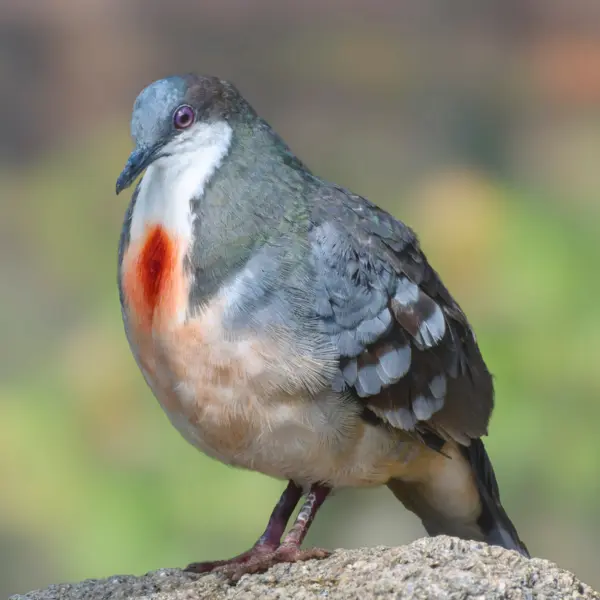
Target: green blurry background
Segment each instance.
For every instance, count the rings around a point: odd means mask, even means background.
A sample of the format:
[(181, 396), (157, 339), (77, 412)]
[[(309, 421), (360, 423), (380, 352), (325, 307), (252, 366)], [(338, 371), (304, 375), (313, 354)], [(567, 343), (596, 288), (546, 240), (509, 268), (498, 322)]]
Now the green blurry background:
[[(368, 0), (239, 1), (131, 0), (5, 0), (0, 3), (0, 535), (0, 597), (59, 581), (149, 570), (233, 554), (248, 547), (260, 532), (284, 484), (211, 462), (183, 441), (161, 412), (131, 358), (122, 330), (115, 280), (117, 242), (127, 198), (114, 196), (114, 183), (131, 147), (128, 135), (130, 109), (137, 92), (152, 80), (171, 73), (192, 70), (230, 78), (316, 172), (371, 198), (417, 229), (427, 254), (470, 317), (497, 383), (497, 403), (487, 444), (497, 470), (505, 506), (534, 554), (552, 559), (599, 588), (600, 406), (600, 306), (600, 241), (600, 3), (596, 0)], [(326, 504), (308, 541), (331, 547), (405, 543), (424, 534), (420, 524), (384, 490), (339, 493)]]

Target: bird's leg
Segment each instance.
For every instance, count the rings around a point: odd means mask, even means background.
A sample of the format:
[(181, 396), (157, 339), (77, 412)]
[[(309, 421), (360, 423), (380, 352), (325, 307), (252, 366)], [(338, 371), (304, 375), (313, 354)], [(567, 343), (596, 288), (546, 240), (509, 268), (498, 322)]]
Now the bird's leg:
[(241, 563), (229, 563), (218, 570), (235, 582), (244, 574), (263, 572), (278, 563), (286, 562), (290, 563), (314, 559), (323, 559), (330, 555), (329, 551), (318, 548), (303, 550), (300, 547), (317, 512), (331, 491), (328, 487), (320, 485), (313, 485), (310, 490), (293, 526), (277, 548), (269, 552), (256, 553), (247, 560)]
[(315, 485), (311, 489), (300, 511), (294, 524), (281, 543), (276, 552), (279, 562), (293, 562), (312, 559), (310, 558), (326, 558), (331, 553), (325, 549), (315, 548), (301, 551), (300, 547), (312, 523), (317, 512), (329, 494), (331, 489), (324, 486)]
[(186, 567), (186, 571), (201, 573), (209, 572), (217, 568), (232, 565), (240, 565), (250, 560), (254, 557), (273, 553), (280, 546), (280, 541), (288, 521), (302, 495), (302, 489), (291, 480), (281, 496), (271, 515), (265, 531), (251, 549), (230, 559), (207, 562), (192, 563)]

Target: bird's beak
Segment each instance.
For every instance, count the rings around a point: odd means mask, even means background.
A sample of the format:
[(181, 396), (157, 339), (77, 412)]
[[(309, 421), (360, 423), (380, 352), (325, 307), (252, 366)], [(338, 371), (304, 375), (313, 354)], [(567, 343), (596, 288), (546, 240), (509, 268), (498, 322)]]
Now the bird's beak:
[(118, 195), (122, 191), (130, 186), (140, 173), (153, 162), (157, 155), (158, 148), (154, 147), (138, 147), (131, 153), (123, 170), (119, 176), (116, 183), (116, 193)]

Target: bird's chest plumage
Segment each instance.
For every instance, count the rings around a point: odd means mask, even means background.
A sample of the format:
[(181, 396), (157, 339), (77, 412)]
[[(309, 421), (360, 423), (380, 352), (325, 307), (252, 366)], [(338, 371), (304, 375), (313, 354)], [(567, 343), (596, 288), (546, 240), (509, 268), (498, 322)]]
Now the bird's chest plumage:
[[(299, 383), (298, 374), (316, 365), (286, 364), (285, 350), (272, 340), (254, 335), (228, 336), (223, 329), (223, 298), (217, 297), (183, 320), (179, 320), (179, 296), (186, 287), (186, 279), (168, 274), (157, 274), (152, 287), (146, 281), (148, 273), (142, 274), (125, 260), (124, 281), (125, 313), (128, 335), (134, 354), (146, 380), (172, 423), (186, 440), (207, 454), (225, 463), (257, 470), (272, 476), (310, 481), (316, 477), (315, 470), (321, 470), (321, 480), (340, 470), (338, 463), (352, 449), (351, 436), (362, 434), (363, 427), (353, 409), (346, 413), (340, 409), (335, 396), (323, 396), (316, 401)], [(152, 304), (154, 285), (160, 289), (156, 303)]]
[(310, 394), (303, 383), (308, 379), (314, 380), (323, 366), (311, 356), (293, 356), (285, 336), (273, 338), (250, 333), (233, 336), (223, 328), (223, 317), (227, 294), (219, 294), (192, 314), (187, 311), (190, 281), (184, 270), (182, 245), (159, 228), (150, 228), (142, 242), (130, 245), (123, 259), (122, 276), (126, 330), (133, 352), (146, 380), (172, 423), (189, 442), (210, 456), (229, 464), (254, 469), (275, 477), (292, 478), (299, 482), (328, 481), (340, 485), (380, 483), (388, 478), (387, 457), (398, 452), (391, 449), (393, 441), (361, 422), (357, 406), (341, 402), (337, 395), (325, 389), (318, 395)]
[[(302, 360), (293, 365), (286, 365), (285, 348), (269, 337), (243, 331), (233, 334), (225, 329), (223, 319), (228, 293), (226, 288), (191, 311), (189, 304), (191, 277), (184, 264), (190, 244), (160, 223), (146, 223), (142, 234), (131, 241), (123, 257), (120, 276), (124, 304), (123, 310), (128, 340), (145, 379), (173, 424), (188, 441), (206, 453), (226, 463), (257, 469), (277, 476), (307, 458), (306, 449), (320, 448), (324, 438), (337, 435), (335, 426), (316, 431), (312, 423), (325, 421), (320, 408), (310, 404), (294, 369), (303, 369)], [(305, 357), (305, 373), (318, 367), (310, 357)]]
[(240, 293), (235, 278), (198, 306), (190, 307), (194, 282), (186, 260), (192, 241), (192, 218), (188, 196), (160, 194), (166, 187), (164, 177), (156, 182), (157, 174), (148, 171), (144, 179), (156, 185), (142, 184), (131, 218), (129, 241), (120, 265), (120, 281), (126, 332), (134, 355), (146, 380), (172, 423), (188, 441), (206, 453), (226, 463), (253, 469), (275, 477), (294, 479), (300, 482), (329, 481), (334, 485), (357, 485), (384, 482), (389, 476), (389, 466), (398, 453), (399, 443), (380, 431), (363, 425), (357, 405), (344, 401), (327, 385), (332, 363), (327, 354), (315, 355), (313, 346), (297, 338), (295, 331), (284, 328), (237, 328), (233, 332), (225, 319), (228, 301)]
[(184, 252), (183, 243), (170, 233), (160, 224), (148, 225), (144, 237), (130, 245), (125, 254), (121, 268), (122, 286), (129, 322), (132, 328), (138, 336), (151, 336), (155, 330), (168, 329), (187, 308), (187, 292), (189, 285), (182, 266), (182, 261)]
[(248, 338), (232, 340), (227, 338), (221, 324), (223, 307), (219, 299), (208, 302), (191, 315), (189, 307), (190, 278), (183, 266), (185, 253), (184, 244), (172, 236), (161, 225), (152, 225), (142, 239), (129, 245), (122, 262), (121, 277), (127, 335), (133, 352), (146, 380), (170, 419), (188, 441), (210, 454), (227, 462), (235, 462), (234, 456), (240, 453), (251, 436), (255, 434), (252, 415), (256, 414), (255, 393), (266, 370), (265, 357), (267, 350), (259, 341)]

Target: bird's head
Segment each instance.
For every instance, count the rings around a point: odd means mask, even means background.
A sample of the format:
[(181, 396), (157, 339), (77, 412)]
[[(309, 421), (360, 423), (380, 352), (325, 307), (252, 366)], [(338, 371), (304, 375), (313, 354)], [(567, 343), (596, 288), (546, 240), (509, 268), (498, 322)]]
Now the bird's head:
[(231, 132), (225, 125), (234, 115), (249, 114), (253, 111), (229, 82), (213, 77), (185, 75), (170, 77), (153, 82), (139, 94), (134, 104), (131, 122), (131, 135), (136, 145), (116, 183), (117, 194), (131, 185), (141, 172), (156, 161), (181, 158), (186, 154), (219, 143), (219, 137)]

